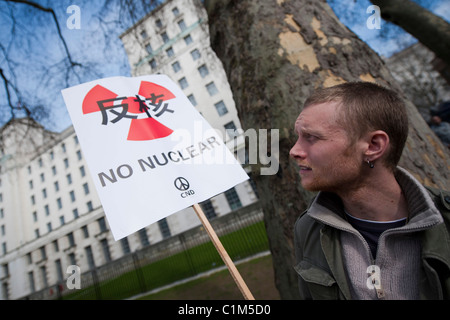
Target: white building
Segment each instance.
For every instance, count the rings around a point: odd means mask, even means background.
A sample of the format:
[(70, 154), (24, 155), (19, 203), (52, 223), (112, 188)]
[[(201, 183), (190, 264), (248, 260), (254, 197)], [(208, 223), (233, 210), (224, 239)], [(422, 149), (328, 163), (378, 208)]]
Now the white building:
[(224, 140), (228, 140), (232, 137), (225, 135), (225, 130), (241, 128), (235, 105), (225, 72), (220, 61), (210, 47), (207, 14), (199, 0), (172, 0), (166, 2), (149, 14), (120, 36), (128, 56), (132, 75), (136, 76), (161, 73), (168, 76), (181, 87), (192, 103), (211, 125), (222, 133)]
[[(70, 265), (78, 265), (82, 272), (102, 265), (151, 244), (194, 227), (200, 223), (192, 208), (187, 208), (141, 230), (119, 241), (114, 241), (76, 136), (72, 126), (60, 133), (50, 132), (28, 118), (12, 120), (1, 129), (3, 137), (0, 164), (0, 299), (19, 299), (67, 279), (66, 269)], [(122, 35), (121, 38), (128, 53), (133, 75), (164, 73), (180, 84), (186, 94), (211, 125), (222, 132), (230, 147), (235, 148), (233, 140), (225, 134), (225, 129), (240, 128), (240, 124), (226, 77), (220, 62), (210, 48), (206, 13), (197, 1), (169, 1), (162, 5)], [(203, 204), (204, 212), (210, 217), (224, 215), (240, 207), (255, 203), (257, 199), (249, 180), (226, 192), (218, 195)]]

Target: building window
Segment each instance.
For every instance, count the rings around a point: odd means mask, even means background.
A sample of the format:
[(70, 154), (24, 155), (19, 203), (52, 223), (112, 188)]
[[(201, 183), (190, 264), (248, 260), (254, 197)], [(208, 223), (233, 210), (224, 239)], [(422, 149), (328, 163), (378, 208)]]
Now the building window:
[(62, 148), (62, 150), (65, 154), (66, 150), (66, 146), (63, 142), (61, 146)]
[(202, 78), (206, 77), (209, 73), (209, 71), (206, 65), (204, 64), (198, 68), (198, 70)]
[(47, 258), (46, 253), (45, 246), (43, 246), (39, 248), (41, 254), (41, 258), (42, 260), (46, 260)]
[(83, 231), (84, 238), (88, 238), (89, 237), (89, 233), (87, 225), (86, 225), (82, 227), (82, 231)]
[(232, 210), (235, 210), (241, 207), (242, 207), (242, 205), (237, 193), (234, 187), (225, 192), (225, 194), (227, 201), (229, 205)]
[(120, 240), (123, 253), (126, 254), (130, 253), (131, 252), (128, 239), (129, 238), (125, 237)]
[(169, 38), (166, 32), (163, 32), (161, 35), (163, 42), (166, 43), (169, 41)]
[(29, 182), (29, 188), (32, 189), (33, 189), (33, 182), (31, 179)]
[(75, 195), (73, 189), (69, 194), (72, 202), (75, 202)]
[(181, 31), (187, 30), (185, 29), (187, 28), (185, 23), (184, 20), (179, 20), (181, 21), (177, 21), (179, 22), (177, 23)]
[(180, 13), (179, 14), (179, 9), (176, 7), (175, 6), (172, 10), (173, 13), (176, 18)]
[(45, 266), (41, 266), (40, 268), (42, 280), (43, 280), (43, 285), (44, 287), (48, 287), (48, 284), (46, 272), (46, 268)]
[(77, 146), (79, 143), (78, 137), (75, 135), (74, 137), (74, 141)]
[(188, 98), (193, 106), (197, 106), (197, 102), (193, 94), (190, 94), (188, 97)]
[(174, 56), (174, 51), (172, 47), (169, 47), (166, 51), (167, 56), (170, 57)]
[(80, 173), (81, 177), (84, 177), (86, 175), (84, 166), (82, 166), (78, 169), (80, 169)]
[(55, 181), (54, 183), (55, 191), (59, 191), (59, 185), (58, 181)]
[(39, 167), (42, 167), (43, 166), (43, 162), (41, 157), (40, 159), (39, 157), (38, 162)]
[(91, 201), (89, 201), (85, 204), (87, 204), (87, 208), (89, 212), (93, 210), (93, 206)]
[(52, 151), (50, 151), (50, 159), (53, 160), (54, 158), (54, 152)]
[(60, 224), (62, 227), (65, 223), (65, 219), (64, 216), (60, 216), (59, 218), (60, 222)]
[(218, 93), (217, 87), (215, 86), (214, 82), (211, 82), (206, 85), (206, 88), (210, 96), (212, 96)]
[(7, 251), (7, 246), (6, 242), (3, 242), (2, 245), (2, 249), (3, 255), (6, 255)]
[(100, 232), (103, 233), (101, 232), (106, 232), (107, 230), (106, 222), (104, 217), (101, 218), (97, 220), (99, 225)]
[(83, 186), (84, 191), (85, 195), (88, 195), (89, 193), (89, 188), (88, 183), (84, 183)]
[(91, 270), (95, 268), (95, 263), (93, 254), (91, 246), (87, 246), (86, 248), (85, 246), (85, 251), (88, 263), (89, 269), (91, 269)]
[(69, 260), (71, 265), (75, 265), (77, 264), (76, 261), (75, 255), (74, 253), (70, 253), (68, 257), (69, 257)]
[(42, 194), (44, 199), (47, 198), (47, 193), (45, 188), (43, 189), (42, 190)]
[(162, 23), (160, 19), (157, 19), (155, 23), (157, 27), (158, 28), (162, 28)]
[(177, 61), (173, 63), (172, 66), (174, 72), (176, 73), (181, 70), (181, 66), (179, 62)]
[(57, 174), (56, 167), (54, 166), (52, 166), (52, 171), (53, 175), (56, 175)]
[(52, 231), (52, 226), (50, 221), (48, 224), (47, 222), (47, 231), (50, 232)]
[(57, 278), (58, 282), (62, 282), (64, 278), (63, 279), (63, 274), (61, 261), (62, 260), (59, 259), (55, 260), (55, 266), (57, 273)]
[(150, 244), (149, 241), (146, 231), (146, 229), (145, 228), (138, 230), (140, 240), (142, 245), (144, 246), (148, 246)]
[(34, 293), (35, 291), (35, 287), (34, 276), (33, 271), (29, 271), (31, 272), (28, 272), (28, 279), (31, 292)]
[(75, 242), (74, 237), (72, 232), (71, 232), (67, 234), (67, 236), (69, 244), (69, 248), (75, 246)]
[(34, 231), (35, 233), (35, 237), (38, 238), (40, 237), (40, 234), (39, 229), (35, 229)]
[(64, 165), (66, 169), (67, 168), (69, 167), (69, 163), (68, 158), (66, 158), (62, 161), (64, 161)]
[(108, 244), (107, 239), (103, 239), (99, 242), (101, 242), (101, 247), (102, 245), (103, 252), (105, 259), (106, 262), (110, 262), (111, 261), (111, 257), (109, 248)]
[(178, 82), (181, 88), (184, 89), (188, 87), (188, 83), (185, 77), (181, 78)]
[(230, 122), (224, 125), (224, 127), (230, 135), (234, 135), (234, 131), (236, 131), (236, 127), (233, 121)]
[(238, 136), (238, 132), (236, 127), (233, 121), (230, 122), (224, 125), (226, 132), (230, 138), (234, 138), (234, 137)]
[(58, 198), (57, 201), (57, 205), (58, 209), (62, 209), (62, 202), (61, 198)]
[(43, 172), (42, 174), (41, 172), (40, 177), (41, 182), (44, 182), (45, 180), (45, 176)]
[(59, 252), (59, 248), (58, 241), (56, 240), (53, 241), (54, 250), (55, 252)]
[(140, 34), (142, 39), (147, 39), (148, 35), (146, 31), (144, 29)]
[(152, 59), (149, 63), (152, 69), (156, 69), (157, 68), (157, 64), (155, 59)]
[(194, 50), (190, 52), (193, 60), (195, 61), (199, 59), (201, 56), (201, 55), (198, 49), (194, 49)]
[(74, 219), (77, 219), (79, 216), (78, 209), (74, 208), (76, 209), (73, 209), (73, 213)]
[(69, 185), (73, 183), (72, 182), (71, 174), (70, 173), (66, 175), (67, 181)]
[(33, 218), (33, 221), (36, 222), (37, 222), (38, 218), (37, 213), (35, 210), (32, 214)]
[(171, 232), (168, 224), (166, 218), (164, 218), (160, 220), (159, 219), (158, 224), (159, 228), (161, 233), (163, 237), (163, 238), (167, 238), (171, 236)]
[(201, 203), (200, 204), (205, 214), (208, 219), (212, 219), (216, 217), (217, 215), (210, 199), (207, 200)]
[(34, 205), (35, 203), (35, 197), (33, 194), (31, 197), (31, 204)]
[(193, 42), (193, 40), (191, 36), (192, 35), (188, 35), (183, 38), (186, 44), (187, 45), (188, 45)]
[(49, 211), (49, 206), (47, 205), (44, 206), (45, 215), (48, 216), (49, 216), (50, 212)]
[(154, 51), (153, 50), (151, 46), (151, 44), (147, 44), (146, 43), (145, 48), (148, 54), (150, 54)]
[(228, 111), (223, 101), (218, 101), (220, 102), (215, 103), (215, 107), (219, 115), (222, 116), (228, 113)]
[(80, 160), (82, 159), (82, 155), (81, 150), (79, 150), (75, 153), (77, 154), (77, 159)]

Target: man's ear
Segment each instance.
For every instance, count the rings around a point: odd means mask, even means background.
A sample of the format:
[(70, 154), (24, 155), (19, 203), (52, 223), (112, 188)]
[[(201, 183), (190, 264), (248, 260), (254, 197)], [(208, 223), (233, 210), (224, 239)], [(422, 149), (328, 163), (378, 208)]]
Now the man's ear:
[(385, 153), (388, 149), (390, 142), (389, 137), (387, 133), (381, 130), (376, 130), (378, 131), (373, 131), (367, 134), (366, 139), (367, 144), (367, 148), (364, 153), (365, 160), (373, 162), (374, 161), (381, 158)]

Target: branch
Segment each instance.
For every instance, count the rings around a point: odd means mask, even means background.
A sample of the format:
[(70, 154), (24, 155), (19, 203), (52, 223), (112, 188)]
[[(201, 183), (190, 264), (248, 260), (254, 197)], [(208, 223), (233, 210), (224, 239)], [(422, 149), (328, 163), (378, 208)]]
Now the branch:
[(4, 0), (8, 2), (20, 3), (28, 5), (42, 11), (47, 12), (51, 14), (57, 30), (59, 38), (60, 38), (62, 42), (67, 56), (71, 66), (81, 66), (81, 64), (72, 60), (67, 44), (63, 36), (55, 13), (53, 9), (44, 7), (37, 3), (32, 2), (27, 0)]
[(8, 105), (13, 109), (14, 107), (11, 100), (11, 96), (9, 90), (9, 82), (5, 75), (4, 76), (3, 69), (0, 68), (0, 75), (3, 80), (6, 93), (8, 102)]
[(13, 87), (14, 90), (16, 91), (14, 87), (10, 82), (6, 77), (4, 74), (3, 69), (0, 68), (0, 76), (3, 80), (6, 93), (9, 107), (11, 108), (11, 118), (15, 118), (14, 111), (15, 109), (20, 110), (24, 110), (26, 113), (27, 117), (31, 117), (31, 112), (26, 105), (19, 100), (18, 102), (18, 106), (16, 108), (13, 104), (11, 100), (11, 95), (9, 89), (9, 87)]

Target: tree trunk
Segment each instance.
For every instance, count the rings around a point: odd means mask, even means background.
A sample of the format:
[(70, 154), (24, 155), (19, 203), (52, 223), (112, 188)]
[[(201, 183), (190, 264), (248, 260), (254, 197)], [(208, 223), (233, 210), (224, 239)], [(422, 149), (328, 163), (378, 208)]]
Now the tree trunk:
[(402, 28), (409, 33), (432, 51), (450, 67), (450, 24), (442, 18), (436, 15), (410, 0), (369, 0), (375, 5), (379, 6), (382, 18), (395, 24)]
[[(289, 159), (289, 151), (296, 139), (293, 130), (294, 123), (306, 98), (318, 87), (329, 86), (348, 81), (372, 81), (392, 88), (397, 91), (401, 90), (378, 55), (340, 22), (325, 1), (251, 0), (208, 0), (204, 2), (208, 13), (212, 47), (223, 63), (233, 92), (240, 119), (244, 129), (279, 129), (280, 168), (276, 175), (255, 177), (255, 179), (264, 213), (267, 232), (274, 263), (275, 282), (282, 299), (298, 299), (297, 276), (294, 270), (293, 227), (298, 216), (306, 207), (312, 195), (301, 188), (297, 165)], [(401, 164), (425, 184), (449, 188), (450, 157), (448, 152), (432, 132), (412, 104), (407, 103), (411, 125), (410, 134)]]

